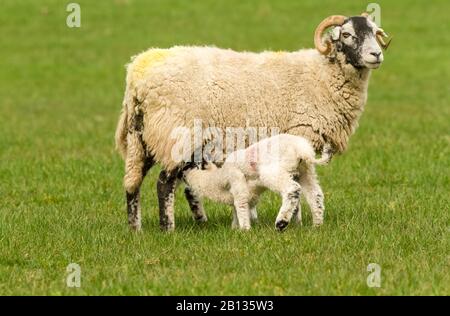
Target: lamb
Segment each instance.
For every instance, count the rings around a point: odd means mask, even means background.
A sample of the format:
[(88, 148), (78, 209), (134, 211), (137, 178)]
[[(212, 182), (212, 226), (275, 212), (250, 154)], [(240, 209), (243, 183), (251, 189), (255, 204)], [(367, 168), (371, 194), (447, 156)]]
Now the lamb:
[[(125, 161), (124, 185), (126, 193), (129, 226), (137, 231), (141, 228), (140, 209), (140, 187), (147, 172), (156, 162), (163, 166), (157, 184), (161, 230), (174, 230), (174, 193), (180, 173), (187, 162), (176, 161), (172, 156), (172, 147), (181, 140), (171, 138), (171, 132), (181, 126), (192, 128), (194, 120), (201, 120), (204, 127), (214, 127), (222, 129), (229, 127), (277, 127), (281, 133), (303, 136), (310, 141), (317, 152), (321, 151), (326, 143), (330, 144), (334, 152), (341, 153), (346, 150), (350, 136), (354, 133), (366, 102), (368, 84), (371, 70), (379, 67), (383, 61), (382, 47), (387, 47), (382, 38), (387, 35), (365, 15), (351, 17), (331, 16), (323, 20), (316, 29), (314, 39), (316, 50), (304, 49), (293, 52), (266, 52), (260, 53), (240, 52), (212, 47), (175, 47), (168, 49), (151, 49), (135, 57), (127, 69), (126, 89), (121, 114), (116, 131), (116, 146)], [(200, 221), (206, 220), (202, 205), (187, 187), (185, 193), (195, 218)], [(333, 28), (322, 40), (322, 35), (329, 26)]]
[(305, 138), (287, 134), (280, 134), (263, 140), (243, 150), (235, 151), (228, 156), (222, 167), (218, 168), (211, 164), (204, 170), (196, 168), (188, 169), (183, 172), (183, 179), (193, 192), (199, 197), (204, 197), (234, 206), (232, 227), (246, 230), (250, 229), (250, 216), (256, 217), (256, 206), (259, 197), (264, 190), (268, 189), (280, 194), (282, 198), (282, 204), (275, 223), (276, 228), (281, 231), (287, 227), (293, 215), (297, 213), (297, 219), (301, 222), (300, 193), (304, 194), (312, 212), (314, 225), (318, 226), (323, 223), (324, 199), (322, 191), (317, 180), (315, 169), (316, 164), (322, 165), (328, 163), (332, 156), (331, 146), (325, 145), (321, 159), (316, 159), (314, 150), (310, 143)]

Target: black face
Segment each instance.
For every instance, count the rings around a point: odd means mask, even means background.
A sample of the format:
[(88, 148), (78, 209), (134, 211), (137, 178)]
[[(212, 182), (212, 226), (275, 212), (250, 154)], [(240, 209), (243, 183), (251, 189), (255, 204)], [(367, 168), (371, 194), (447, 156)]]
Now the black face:
[(362, 16), (357, 16), (347, 19), (344, 23), (344, 24), (351, 21), (352, 22), (355, 33), (358, 40), (362, 40), (367, 36), (369, 36), (373, 34), (373, 30), (371, 26), (369, 26), (367, 18)]
[(371, 25), (369, 25), (367, 18), (362, 16), (355, 16), (347, 19), (342, 25), (339, 39), (335, 39), (336, 48), (338, 52), (342, 52), (346, 58), (346, 62), (357, 68), (361, 68), (365, 67), (363, 52), (363, 46), (366, 45), (373, 46), (373, 42), (375, 42), (374, 31)]

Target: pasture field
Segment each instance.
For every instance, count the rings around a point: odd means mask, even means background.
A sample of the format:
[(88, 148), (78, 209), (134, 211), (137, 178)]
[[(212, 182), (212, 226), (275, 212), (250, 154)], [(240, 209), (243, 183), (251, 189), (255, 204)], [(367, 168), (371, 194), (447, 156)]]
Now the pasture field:
[[(231, 231), (231, 209), (218, 204), (206, 203), (210, 222), (201, 226), (194, 224), (180, 188), (176, 204), (176, 231), (170, 234), (159, 232), (156, 184), (159, 168), (152, 169), (143, 186), (143, 233), (133, 235), (127, 227), (124, 194), (122, 188), (123, 162), (114, 149), (114, 133), (124, 92), (125, 66), (131, 56), (150, 47), (169, 47), (173, 45), (212, 45), (240, 50), (293, 50), (313, 46), (313, 30), (323, 18), (332, 14), (359, 15), (367, 5), (365, 1), (231, 0), (122, 0), (104, 1), (76, 0), (81, 6), (81, 28), (66, 27), (66, 1), (2, 0), (0, 8), (0, 295), (450, 295), (449, 257), (450, 243), (449, 179), (450, 163), (450, 35), (448, 28), (449, 1), (378, 1), (382, 9), (382, 27), (394, 37), (381, 68), (372, 73), (368, 102), (359, 127), (346, 153), (335, 158), (329, 166), (318, 169), (326, 200), (325, 225), (319, 229), (311, 228), (311, 217), (305, 205), (303, 228), (293, 224), (283, 233), (275, 232), (274, 223), (280, 200), (275, 194), (265, 194), (259, 207), (260, 222), (248, 233)], [(66, 267), (71, 262), (81, 266), (81, 288), (66, 287)], [(381, 288), (369, 287), (366, 282), (370, 262), (381, 266)]]

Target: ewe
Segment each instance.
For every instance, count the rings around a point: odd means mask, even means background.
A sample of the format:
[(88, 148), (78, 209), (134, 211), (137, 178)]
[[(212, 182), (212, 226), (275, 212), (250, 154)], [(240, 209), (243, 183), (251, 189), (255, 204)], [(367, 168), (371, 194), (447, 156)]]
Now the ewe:
[[(266, 52), (261, 53), (239, 52), (211, 47), (175, 47), (168, 49), (151, 49), (135, 57), (127, 69), (126, 89), (122, 111), (116, 131), (116, 145), (125, 160), (124, 186), (126, 191), (129, 225), (138, 231), (141, 227), (139, 190), (147, 171), (157, 162), (163, 167), (157, 185), (160, 214), (160, 225), (163, 230), (173, 230), (175, 226), (174, 217), (174, 195), (177, 179), (184, 164), (175, 161), (171, 154), (172, 145), (177, 141), (171, 138), (172, 129), (182, 126), (192, 127), (195, 119), (201, 120), (205, 125), (223, 129), (227, 127), (278, 127), (281, 133), (303, 136), (309, 140), (317, 152), (328, 142), (336, 153), (342, 153), (347, 147), (349, 138), (355, 130), (367, 99), (367, 90), (371, 70), (379, 67), (384, 59), (381, 49), (387, 47), (382, 38), (386, 34), (365, 15), (347, 18), (343, 16), (332, 16), (323, 20), (316, 29), (314, 39), (316, 50), (308, 49), (282, 53)], [(205, 220), (199, 199), (187, 189), (186, 196), (198, 220)], [(328, 27), (333, 27), (331, 32), (322, 39), (322, 35)]]

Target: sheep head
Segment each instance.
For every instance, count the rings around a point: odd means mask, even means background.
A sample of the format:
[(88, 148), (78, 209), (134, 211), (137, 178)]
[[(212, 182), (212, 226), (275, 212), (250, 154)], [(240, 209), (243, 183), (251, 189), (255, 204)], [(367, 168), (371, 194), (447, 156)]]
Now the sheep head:
[[(345, 55), (345, 61), (356, 68), (367, 68), (374, 69), (379, 67), (384, 60), (382, 49), (387, 49), (391, 41), (386, 42), (382, 39), (388, 35), (370, 19), (367, 13), (363, 13), (361, 16), (347, 17), (340, 15), (329, 16), (320, 23), (315, 30), (314, 41), (316, 49), (323, 55), (328, 55), (332, 52), (341, 53)], [(322, 42), (322, 35), (329, 27), (333, 27), (329, 35)]]

